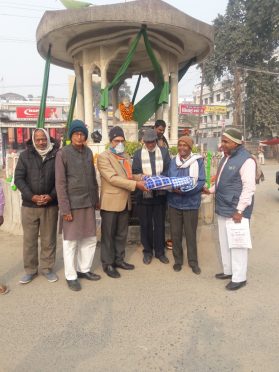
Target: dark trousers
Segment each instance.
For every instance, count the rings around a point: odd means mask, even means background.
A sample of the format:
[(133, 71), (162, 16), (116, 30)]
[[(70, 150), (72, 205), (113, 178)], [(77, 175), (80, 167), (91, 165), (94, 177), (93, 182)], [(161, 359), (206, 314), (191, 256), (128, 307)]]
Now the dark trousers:
[(176, 265), (177, 264), (183, 265), (183, 253), (182, 240), (183, 226), (185, 235), (187, 247), (187, 252), (188, 264), (191, 266), (198, 264), (197, 249), (196, 234), (198, 222), (198, 210), (182, 210), (171, 207), (169, 207), (170, 224), (171, 232), (171, 236), (173, 243), (173, 254)]
[(165, 250), (165, 225), (166, 203), (156, 205), (148, 205), (140, 204), (138, 207), (138, 212), (140, 224), (141, 236), (141, 242), (144, 248), (142, 253), (153, 256), (153, 249), (156, 257), (158, 258), (164, 254)]
[(121, 212), (113, 212), (101, 210), (101, 216), (102, 220), (101, 225), (101, 261), (104, 269), (108, 265), (120, 264), (124, 261), (125, 253), (125, 248), (127, 239), (128, 231), (128, 223), (129, 213), (127, 209)]
[(57, 220), (58, 218), (58, 207), (56, 206), (37, 208), (25, 207), (23, 206), (21, 211), (22, 213), (23, 241), (23, 259), (25, 272), (28, 274), (35, 274), (38, 270), (39, 261), (38, 254), (38, 240), (40, 235), (41, 248), (40, 253), (40, 266), (43, 273), (49, 272), (53, 267), (55, 263), (56, 249)]

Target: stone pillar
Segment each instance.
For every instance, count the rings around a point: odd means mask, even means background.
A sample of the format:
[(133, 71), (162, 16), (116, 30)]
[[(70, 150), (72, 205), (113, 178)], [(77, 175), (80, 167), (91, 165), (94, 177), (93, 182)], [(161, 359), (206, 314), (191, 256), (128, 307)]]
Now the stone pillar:
[(159, 119), (162, 119), (163, 117), (163, 105), (161, 105), (155, 113), (155, 121)]
[(177, 142), (178, 136), (178, 73), (176, 69), (176, 72), (171, 72), (171, 121), (170, 141), (174, 144)]
[[(107, 109), (106, 111), (102, 111), (102, 116), (101, 114), (102, 122), (102, 143), (107, 143), (108, 141), (108, 116)], [(107, 72), (106, 67), (101, 67), (101, 89), (104, 89), (107, 85), (108, 84), (107, 79)]]
[(163, 104), (163, 109), (162, 118), (165, 122), (166, 123), (166, 127), (165, 134), (164, 134), (167, 140), (169, 139), (169, 127), (171, 127), (171, 123), (169, 123), (169, 105), (167, 104)]
[(84, 94), (85, 118), (85, 122), (88, 127), (89, 133), (88, 139), (88, 143), (91, 144), (93, 143), (91, 136), (93, 132), (94, 128), (93, 117), (93, 95), (92, 76), (92, 72), (93, 70), (90, 64), (84, 64), (83, 67), (84, 89)]
[(114, 126), (117, 122), (117, 120), (114, 114), (115, 114), (115, 113), (118, 108), (118, 86), (117, 88), (116, 86), (112, 88), (112, 98), (113, 114), (113, 124)]
[(78, 62), (76, 61), (75, 60), (74, 66), (76, 79), (77, 97), (77, 109), (76, 107), (77, 118), (83, 121), (85, 121), (84, 104), (84, 97), (83, 82), (82, 69)]

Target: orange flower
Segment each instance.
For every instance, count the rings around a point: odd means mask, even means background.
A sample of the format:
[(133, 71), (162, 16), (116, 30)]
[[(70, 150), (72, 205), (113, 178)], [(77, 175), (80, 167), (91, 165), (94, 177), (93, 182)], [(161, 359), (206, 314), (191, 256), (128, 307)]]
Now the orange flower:
[(134, 106), (132, 103), (130, 103), (128, 108), (122, 103), (119, 104), (119, 109), (122, 117), (124, 121), (129, 121), (133, 120)]

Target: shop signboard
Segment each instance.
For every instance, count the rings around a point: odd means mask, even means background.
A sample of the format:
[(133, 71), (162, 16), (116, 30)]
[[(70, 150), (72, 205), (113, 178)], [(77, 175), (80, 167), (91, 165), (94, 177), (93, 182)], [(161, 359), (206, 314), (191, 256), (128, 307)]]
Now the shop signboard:
[[(39, 109), (41, 109), (37, 106), (20, 106), (16, 107), (16, 113), (17, 119), (32, 120), (37, 119), (39, 114)], [(53, 120), (62, 119), (62, 108), (60, 107), (46, 107), (45, 114), (45, 118), (49, 120)]]
[(205, 110), (205, 106), (189, 104), (180, 104), (179, 107), (179, 114), (182, 115), (196, 115), (198, 116), (203, 114)]

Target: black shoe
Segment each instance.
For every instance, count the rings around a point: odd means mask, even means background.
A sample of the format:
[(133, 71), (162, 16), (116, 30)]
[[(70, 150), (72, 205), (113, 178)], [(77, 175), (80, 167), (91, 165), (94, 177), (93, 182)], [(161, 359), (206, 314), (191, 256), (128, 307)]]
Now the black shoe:
[(79, 282), (76, 278), (75, 280), (66, 280), (69, 288), (74, 291), (80, 291), (81, 289), (81, 287)]
[(151, 255), (145, 254), (144, 254), (143, 258), (143, 262), (144, 264), (149, 265), (151, 262), (153, 257)]
[(79, 278), (84, 278), (88, 280), (95, 281), (97, 281), (101, 279), (101, 276), (91, 272), (81, 273), (82, 272), (77, 272), (78, 279)]
[(111, 265), (107, 265), (104, 269), (104, 271), (109, 277), (114, 278), (120, 278), (121, 276), (119, 272)]
[(201, 273), (201, 270), (199, 266), (198, 265), (197, 263), (196, 265), (192, 266), (191, 265), (192, 272), (198, 275)]
[(237, 290), (246, 285), (246, 281), (238, 282), (232, 282), (232, 281), (226, 285), (226, 289), (229, 290)]
[(169, 263), (169, 259), (164, 255), (161, 256), (157, 259), (161, 260), (159, 261), (165, 264), (168, 264)]
[(123, 261), (123, 262), (116, 264), (115, 263), (115, 267), (120, 268), (126, 270), (134, 270), (135, 268), (135, 266), (131, 264), (127, 263)]
[(232, 275), (221, 273), (219, 273), (215, 275), (215, 278), (223, 280), (227, 279), (231, 279), (232, 277)]
[(182, 267), (182, 265), (180, 264), (174, 264), (173, 267), (174, 271), (178, 272), (181, 271)]

